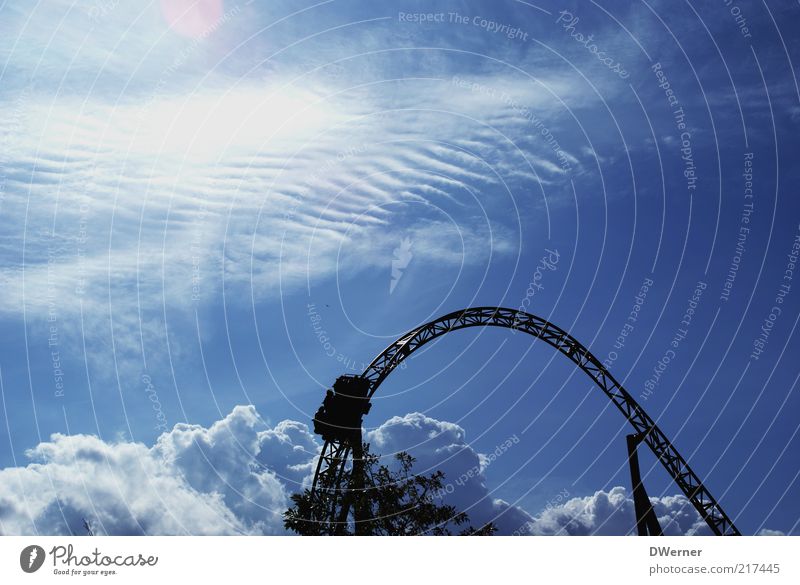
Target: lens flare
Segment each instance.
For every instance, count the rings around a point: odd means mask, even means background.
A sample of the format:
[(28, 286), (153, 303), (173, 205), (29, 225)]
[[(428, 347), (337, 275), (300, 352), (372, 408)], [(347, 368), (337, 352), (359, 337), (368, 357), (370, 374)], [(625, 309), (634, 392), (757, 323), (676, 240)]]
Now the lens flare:
[(214, 28), (222, 16), (223, 12), (223, 0), (160, 0), (162, 13), (171, 29), (181, 35), (192, 38), (199, 38), (205, 35)]

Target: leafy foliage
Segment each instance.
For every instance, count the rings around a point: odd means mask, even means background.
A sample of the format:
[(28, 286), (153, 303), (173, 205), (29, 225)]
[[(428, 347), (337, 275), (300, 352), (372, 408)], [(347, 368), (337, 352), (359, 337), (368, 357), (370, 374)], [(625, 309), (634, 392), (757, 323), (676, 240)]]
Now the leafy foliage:
[[(445, 475), (441, 470), (428, 475), (416, 475), (411, 472), (416, 459), (404, 451), (395, 455), (396, 464), (393, 468), (379, 463), (380, 457), (369, 452), (369, 445), (365, 443), (363, 456), (364, 470), (364, 486), (362, 500), (365, 518), (359, 528), (359, 533), (371, 535), (451, 535), (457, 530), (459, 535), (492, 535), (496, 530), (494, 524), (490, 523), (478, 529), (473, 528), (466, 513), (457, 511), (453, 506), (438, 503), (436, 494), (442, 493)], [(284, 513), (284, 524), (286, 528), (302, 535), (320, 535), (320, 526), (309, 518), (323, 518), (323, 509), (313, 509), (320, 504), (312, 501), (310, 489), (291, 496), (294, 505)], [(343, 485), (351, 485), (353, 468), (344, 471)], [(342, 530), (342, 534), (354, 534), (353, 521)], [(351, 489), (348, 495), (354, 498), (360, 494)]]

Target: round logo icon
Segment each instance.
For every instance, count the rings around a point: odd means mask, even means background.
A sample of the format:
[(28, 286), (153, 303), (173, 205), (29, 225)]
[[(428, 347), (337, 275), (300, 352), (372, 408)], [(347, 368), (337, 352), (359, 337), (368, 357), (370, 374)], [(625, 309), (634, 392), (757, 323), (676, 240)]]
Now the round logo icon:
[(20, 555), (20, 565), (22, 570), (27, 573), (33, 573), (40, 569), (45, 560), (45, 552), (43, 548), (37, 545), (29, 545), (23, 549)]

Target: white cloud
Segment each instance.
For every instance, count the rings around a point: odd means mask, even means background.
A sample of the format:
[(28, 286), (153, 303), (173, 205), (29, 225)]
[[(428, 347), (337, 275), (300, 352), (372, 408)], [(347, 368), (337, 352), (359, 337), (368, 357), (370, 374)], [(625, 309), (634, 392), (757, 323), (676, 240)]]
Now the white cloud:
[[(624, 487), (617, 486), (608, 491), (599, 490), (590, 496), (572, 498), (561, 504), (547, 508), (536, 517), (528, 526), (529, 533), (536, 535), (622, 535), (635, 532), (635, 520), (634, 503)], [(680, 495), (650, 498), (662, 529), (666, 535), (710, 535), (711, 531), (684, 495)]]
[(787, 535), (783, 532), (779, 530), (766, 529), (762, 529), (756, 534), (759, 536), (784, 536)]
[[(501, 101), (493, 109), (470, 93), (459, 95), (446, 80), (420, 104), (415, 84), (397, 85), (391, 98), (378, 91), (357, 90), (340, 95), (315, 85), (299, 86), (274, 79), (269, 82), (242, 81), (229, 92), (206, 86), (184, 95), (127, 96), (116, 104), (94, 95), (85, 100), (66, 93), (57, 99), (30, 90), (10, 118), (0, 121), (0, 131), (13, 136), (3, 153), (3, 214), (10, 220), (0, 227), (0, 316), (16, 319), (25, 310), (29, 326), (46, 336), (48, 309), (55, 308), (61, 329), (82, 332), (90, 359), (104, 379), (111, 379), (110, 363), (129, 370), (122, 378), (136, 377), (145, 351), (152, 362), (166, 354), (165, 315), (194, 332), (193, 309), (221, 302), (223, 283), (228, 300), (248, 302), (251, 296), (268, 301), (305, 285), (308, 278), (313, 285), (383, 266), (400, 239), (410, 236), (415, 243), (415, 268), (481, 267), (497, 255), (511, 255), (519, 248), (517, 210), (533, 182), (564, 181), (545, 144), (532, 143), (518, 119), (493, 113), (508, 109)], [(532, 104), (541, 103), (542, 97), (528, 87)], [(525, 150), (518, 150), (509, 140), (526, 140)], [(82, 340), (63, 347), (82, 348)]]
[[(452, 223), (451, 231), (475, 243), (494, 233), (498, 252), (515, 248), (511, 200), (504, 190), (564, 179), (547, 145), (530, 139), (531, 130), (507, 103), (440, 82), (422, 97), (413, 85), (395, 87), (391, 99), (379, 92), (356, 91), (340, 95), (312, 85), (306, 87), (275, 80), (268, 83), (241, 82), (229, 91), (203, 87), (184, 95), (135, 95), (115, 103), (67, 95), (57, 98), (30, 92), (15, 114), (0, 125), (11, 136), (4, 153), (4, 214), (26, 219), (2, 229), (2, 252), (7, 252), (0, 280), (6, 293), (0, 303), (0, 312), (17, 315), (22, 303), (34, 311), (46, 304), (45, 292), (53, 289), (62, 311), (76, 313), (80, 302), (100, 304), (108, 300), (108, 283), (137, 288), (144, 306), (165, 303), (184, 308), (191, 294), (192, 258), (199, 258), (206, 301), (215, 297), (223, 278), (234, 286), (228, 293), (249, 296), (250, 284), (259, 292), (275, 292), (279, 276), (284, 287), (303, 284), (306, 276), (319, 281), (335, 274), (338, 250), (361, 238), (368, 241), (386, 235), (387, 245), (409, 227)], [(537, 105), (547, 112), (541, 89), (496, 75), (482, 82), (511, 92), (530, 107)], [(458, 264), (479, 261), (479, 247), (470, 253), (433, 237), (426, 244), (431, 260)], [(81, 277), (87, 284), (80, 300), (74, 291)], [(24, 237), (25, 265), (18, 262)], [(48, 264), (48, 253), (57, 250), (55, 261)], [(515, 148), (513, 140), (526, 142), (524, 149)], [(370, 254), (359, 260), (368, 268)], [(121, 310), (130, 310), (120, 298)], [(387, 106), (401, 109), (384, 113)]]
[(17, 468), (8, 468), (0, 471), (0, 528), (4, 534), (59, 534), (82, 533), (82, 518), (88, 518), (97, 534), (227, 534), (244, 532), (245, 528), (216, 493), (200, 493), (171, 468), (158, 461), (144, 445), (131, 443), (106, 443), (94, 437), (80, 435), (69, 437), (57, 433), (28, 454), (40, 462)]
[(304, 474), (310, 473), (317, 446), (305, 425), (287, 421), (268, 430), (253, 408), (240, 406), (208, 428), (197, 425), (178, 424), (169, 432), (161, 435), (154, 446), (149, 448), (139, 443), (105, 441), (93, 436), (56, 434), (27, 453), (35, 461), (25, 467), (6, 468), (0, 471), (0, 530), (5, 534), (66, 534), (82, 532), (82, 518), (88, 519), (97, 534), (283, 534), (282, 515), (288, 504), (287, 490), (294, 491)]
[[(538, 83), (504, 68), (471, 77), (493, 93), (455, 87), (449, 72), (461, 68), (455, 61), (429, 61), (430, 53), (378, 52), (313, 70), (322, 42), (328, 59), (384, 47), (386, 35), (399, 32), (394, 22), (381, 31), (358, 27), (305, 42), (257, 68), (252, 65), (275, 50), (258, 39), (254, 52), (234, 50), (251, 29), (271, 26), (267, 38), (284, 48), (307, 34), (308, 18), (331, 24), (324, 10), (310, 11), (271, 28), (278, 15), (287, 16), (291, 5), (232, 7), (230, 18), (198, 41), (170, 32), (158, 6), (141, 7), (58, 1), (45, 12), (9, 5), (0, 24), (10, 42), (20, 34), (19, 46), (48, 47), (45, 53), (11, 50), (12, 71), (37, 70), (37, 79), (10, 76), (1, 100), (9, 114), (1, 119), (0, 206), (7, 221), (0, 225), (0, 318), (17, 319), (25, 311), (27, 326), (46, 338), (48, 310), (54, 306), (61, 331), (81, 331), (91, 363), (106, 381), (112, 377), (109, 364), (128, 369), (120, 378), (134, 379), (145, 353), (152, 366), (170, 343), (165, 330), (194, 333), (193, 309), (221, 301), (223, 282), (227, 300), (248, 302), (251, 294), (266, 302), (304, 286), (383, 265), (402, 237), (415, 241), (414, 268), (480, 266), (493, 254), (513, 254), (519, 247), (516, 212), (536, 182), (553, 186), (566, 181), (550, 147), (532, 133), (525, 108), (552, 122), (553, 132), (567, 113), (545, 86), (573, 106), (586, 105), (586, 96), (573, 76), (537, 68)], [(398, 80), (398, 72), (412, 58), (420, 77)], [(90, 44), (77, 34), (52, 34), (53, 22), (61, 22), (60, 31), (92, 31)], [(83, 338), (61, 347), (82, 348)]]
[[(289, 504), (289, 495), (310, 486), (320, 445), (305, 424), (287, 420), (268, 428), (253, 406), (237, 406), (226, 416), (209, 426), (179, 424), (159, 437), (151, 448), (140, 443), (104, 441), (95, 436), (55, 434), (26, 453), (32, 462), (25, 466), (0, 469), (0, 534), (58, 534), (81, 533), (85, 517), (97, 534), (283, 534), (282, 514)], [(533, 517), (523, 509), (492, 497), (484, 472), (492, 460), (516, 448), (512, 438), (501, 441), (494, 453), (480, 454), (467, 444), (465, 431), (457, 424), (437, 420), (418, 413), (392, 418), (364, 436), (387, 464), (398, 450), (409, 451), (417, 460), (413, 472), (426, 475), (441, 469), (445, 474), (442, 501), (468, 513), (473, 527), (493, 520), (501, 534), (572, 535), (606, 534), (619, 535), (634, 532), (633, 503), (623, 486), (572, 499), (548, 508)], [(683, 495), (651, 498), (665, 535), (710, 534), (707, 527)], [(779, 531), (764, 529), (759, 535), (780, 535)]]
[[(283, 534), (282, 514), (288, 505), (288, 495), (310, 485), (320, 445), (304, 423), (283, 421), (269, 429), (252, 406), (236, 406), (231, 413), (207, 428), (200, 425), (179, 424), (159, 437), (151, 448), (139, 443), (104, 441), (94, 436), (56, 434), (27, 453), (33, 462), (26, 466), (0, 469), (0, 531), (5, 534), (67, 534), (82, 531), (83, 518), (88, 519), (97, 534)], [(367, 435), (370, 442), (387, 456), (397, 448), (407, 448), (419, 459), (415, 472), (430, 473), (441, 467), (451, 485), (463, 473), (475, 468), (468, 481), (462, 482), (446, 500), (468, 511), (475, 526), (493, 519), (503, 526), (531, 519), (525, 512), (488, 497), (480, 456), (465, 443), (464, 431), (459, 426), (414, 413), (403, 417), (394, 417)]]
[(393, 417), (365, 437), (372, 447), (372, 451), (382, 455), (386, 464), (397, 451), (406, 451), (417, 459), (413, 472), (420, 474), (429, 474), (439, 470), (445, 473), (442, 497), (443, 502), (455, 506), (457, 510), (467, 512), (473, 527), (480, 527), (491, 521), (498, 527), (498, 534), (512, 534), (533, 518), (523, 509), (491, 496), (485, 477), (486, 458), (469, 446), (464, 429), (455, 424), (430, 418), (420, 413), (411, 413), (401, 417)]

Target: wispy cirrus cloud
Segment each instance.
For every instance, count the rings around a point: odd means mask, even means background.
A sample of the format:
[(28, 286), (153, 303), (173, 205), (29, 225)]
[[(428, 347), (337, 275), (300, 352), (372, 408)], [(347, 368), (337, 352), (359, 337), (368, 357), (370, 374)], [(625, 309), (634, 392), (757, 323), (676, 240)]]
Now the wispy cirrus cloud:
[[(136, 362), (149, 345), (162, 357), (167, 343), (179, 352), (181, 339), (167, 340), (166, 313), (192, 318), (194, 309), (220, 304), (223, 286), (228, 300), (271, 299), (306, 285), (350, 278), (384, 264), (403, 237), (413, 239), (415, 268), (481, 266), (491, 257), (509, 256), (520, 251), (520, 211), (542, 196), (536, 189), (567, 193), (569, 174), (534, 119), (546, 121), (549, 136), (567, 136), (571, 109), (589, 103), (579, 79), (556, 68), (539, 69), (534, 79), (504, 65), (501, 59), (467, 76), (462, 54), (446, 52), (444, 62), (428, 50), (383, 51), (378, 38), (363, 31), (356, 44), (351, 35), (359, 23), (348, 21), (322, 34), (331, 63), (311, 59), (322, 38), (312, 37), (296, 48), (297, 25), (279, 3), (259, 15), (269, 33), (248, 37), (255, 21), (252, 6), (225, 3), (224, 17), (208, 33), (189, 38), (172, 30), (160, 9), (64, 2), (55, 4), (49, 16), (9, 6), (6, 27), (22, 42), (36, 51), (10, 51), (12, 68), (32, 71), (30, 81), (13, 75), (3, 94), (16, 113), (0, 122), (8, 146), (2, 154), (3, 214), (12, 220), (0, 226), (0, 283), (5, 293), (0, 301), (0, 314), (15, 320), (23, 311), (30, 327), (44, 327), (53, 309), (64, 328), (87, 340), (86, 352), (107, 369), (110, 347), (118, 365)], [(576, 172), (582, 165), (564, 138), (559, 153)], [(384, 18), (373, 25), (393, 34), (406, 30)], [(401, 73), (411, 58), (420, 66), (412, 77)], [(271, 58), (255, 66), (250, 50)], [(53, 83), (53, 68), (63, 71), (62, 83)], [(247, 50), (237, 43), (248, 38)]]
[(466, 126), (462, 116), (435, 110), (383, 112), (378, 98), (369, 106), (354, 100), (277, 87), (248, 87), (235, 93), (215, 92), (151, 103), (142, 118), (140, 105), (32, 101), (15, 124), (21, 137), (6, 155), (5, 214), (25, 220), (8, 224), (3, 230), (5, 267), (1, 277), (7, 294), (0, 307), (7, 314), (17, 313), (22, 303), (34, 310), (47, 306), (48, 296), (57, 296), (62, 313), (75, 313), (78, 305), (104, 307), (113, 289), (137, 289), (140, 303), (182, 305), (192, 296), (193, 272), (203, 271), (204, 299), (212, 298), (223, 279), (244, 292), (251, 286), (260, 293), (274, 291), (279, 280), (291, 288), (310, 278), (323, 281), (341, 267), (342, 258), (356, 271), (379, 261), (374, 249), (393, 249), (399, 236), (411, 231), (419, 244), (417, 262), (481, 261), (487, 238), (499, 254), (515, 248), (514, 223), (494, 212), (512, 210), (517, 189), (526, 182), (560, 180), (564, 172), (543, 158), (517, 153), (511, 136), (490, 125)]

